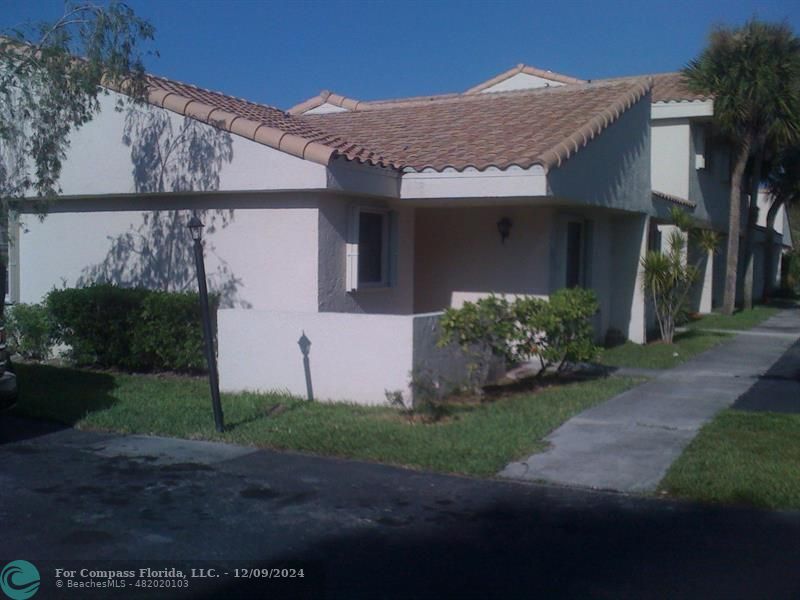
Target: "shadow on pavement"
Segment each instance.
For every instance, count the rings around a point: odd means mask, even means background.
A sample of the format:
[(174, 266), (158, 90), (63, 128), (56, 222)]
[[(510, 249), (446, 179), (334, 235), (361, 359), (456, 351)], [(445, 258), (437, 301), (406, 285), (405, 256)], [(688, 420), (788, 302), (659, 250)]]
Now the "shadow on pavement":
[[(775, 556), (789, 556), (798, 550), (795, 542), (783, 536), (770, 541), (760, 528), (776, 533), (756, 512), (738, 511), (738, 519), (716, 507), (677, 508), (674, 512), (658, 507), (635, 511), (616, 506), (538, 508), (508, 500), (471, 510), (454, 505), (433, 507), (424, 519), (387, 517), (377, 519), (378, 526), (358, 534), (331, 536), (304, 551), (285, 555), (281, 560), (262, 563), (266, 567), (307, 560), (311, 571), (316, 561), (322, 561), (325, 598), (548, 598), (789, 597), (800, 590), (800, 577), (790, 560), (775, 560)], [(238, 580), (205, 597), (257, 598), (272, 590), (268, 585)], [(280, 598), (309, 597), (309, 589), (284, 583)]]
[(42, 420), (19, 417), (8, 414), (0, 414), (0, 444), (17, 442), (35, 438), (57, 432), (67, 428), (64, 424), (53, 421)]
[(800, 414), (800, 340), (797, 340), (766, 373), (759, 377), (754, 385), (734, 403), (733, 408), (738, 410), (760, 412), (795, 413)]

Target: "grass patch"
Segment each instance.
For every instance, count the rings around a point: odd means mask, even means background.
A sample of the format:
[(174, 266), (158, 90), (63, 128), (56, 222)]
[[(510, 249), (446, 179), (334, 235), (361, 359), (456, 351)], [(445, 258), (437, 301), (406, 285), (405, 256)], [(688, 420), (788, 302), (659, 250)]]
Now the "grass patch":
[(659, 342), (655, 342), (643, 345), (627, 342), (616, 347), (603, 349), (599, 357), (599, 363), (609, 366), (655, 369), (667, 369), (677, 366), (696, 354), (703, 352), (729, 338), (727, 334), (695, 330), (675, 334), (674, 343), (670, 345)]
[(309, 402), (283, 395), (225, 394), (223, 400), (227, 431), (219, 435), (214, 429), (207, 382), (203, 379), (98, 372), (20, 364), (17, 369), (21, 392), (16, 414), (60, 421), (80, 428), (212, 440), (376, 461), (446, 472), (485, 476), (494, 474), (509, 462), (544, 448), (543, 437), (575, 414), (621, 392), (638, 382), (627, 378), (608, 378), (561, 385), (500, 397), (493, 401), (452, 406), (447, 420), (433, 424), (410, 423), (392, 408)]
[(756, 326), (768, 318), (776, 314), (779, 310), (778, 308), (764, 305), (758, 305), (750, 310), (738, 310), (731, 315), (726, 315), (715, 313), (700, 316), (700, 317), (689, 322), (686, 326), (690, 329), (714, 329), (747, 330)]
[(659, 487), (668, 494), (695, 500), (719, 503), (742, 504), (773, 509), (800, 509), (800, 415), (747, 412), (729, 409), (722, 412), (710, 423), (706, 425), (670, 469)]

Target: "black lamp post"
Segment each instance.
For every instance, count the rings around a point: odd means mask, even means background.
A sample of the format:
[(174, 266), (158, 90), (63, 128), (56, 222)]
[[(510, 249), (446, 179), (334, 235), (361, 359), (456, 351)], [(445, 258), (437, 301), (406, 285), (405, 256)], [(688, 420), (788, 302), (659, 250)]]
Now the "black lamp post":
[(502, 217), (497, 223), (497, 228), (499, 233), (501, 237), (501, 243), (505, 244), (505, 240), (509, 237), (512, 225), (512, 221), (507, 217)]
[(197, 216), (193, 215), (188, 223), (188, 227), (193, 241), (198, 285), (202, 318), (206, 358), (209, 374), (209, 379), (215, 424), (218, 432), (224, 432), (223, 415), (220, 398), (217, 366), (212, 331), (202, 243), (202, 233), (204, 225)]

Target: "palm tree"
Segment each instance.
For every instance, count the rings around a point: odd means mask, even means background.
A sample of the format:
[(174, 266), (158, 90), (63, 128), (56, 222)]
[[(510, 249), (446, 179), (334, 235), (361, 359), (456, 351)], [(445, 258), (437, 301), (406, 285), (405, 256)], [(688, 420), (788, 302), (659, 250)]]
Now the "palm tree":
[(754, 19), (739, 28), (719, 27), (711, 32), (708, 46), (697, 59), (691, 61), (683, 71), (691, 89), (714, 95), (714, 122), (718, 130), (734, 144), (734, 165), (731, 176), (730, 208), (728, 228), (726, 271), (723, 312), (731, 315), (735, 306), (742, 202), (748, 160), (753, 159), (752, 179), (755, 183), (751, 187), (757, 189), (764, 152), (768, 142), (776, 148), (781, 148), (800, 139), (800, 99), (797, 92), (800, 75), (800, 41), (786, 24), (763, 23)]
[(779, 208), (800, 202), (800, 143), (784, 151), (769, 165), (767, 173), (767, 188), (772, 198), (772, 203), (768, 210), (766, 221), (766, 233), (764, 259), (764, 272), (765, 276), (764, 295), (763, 300), (768, 300), (774, 289), (774, 279), (775, 275), (772, 271), (774, 264), (775, 243), (771, 233)]

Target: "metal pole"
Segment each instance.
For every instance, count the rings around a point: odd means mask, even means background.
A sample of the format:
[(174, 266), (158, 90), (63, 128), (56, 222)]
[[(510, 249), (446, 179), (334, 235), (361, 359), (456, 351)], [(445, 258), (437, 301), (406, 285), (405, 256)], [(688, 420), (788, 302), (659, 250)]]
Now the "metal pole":
[(223, 415), (220, 398), (216, 357), (214, 347), (205, 270), (202, 243), (197, 238), (194, 242), (194, 249), (201, 308), (206, 357), (209, 373), (209, 380), (215, 424), (218, 432), (224, 432)]

